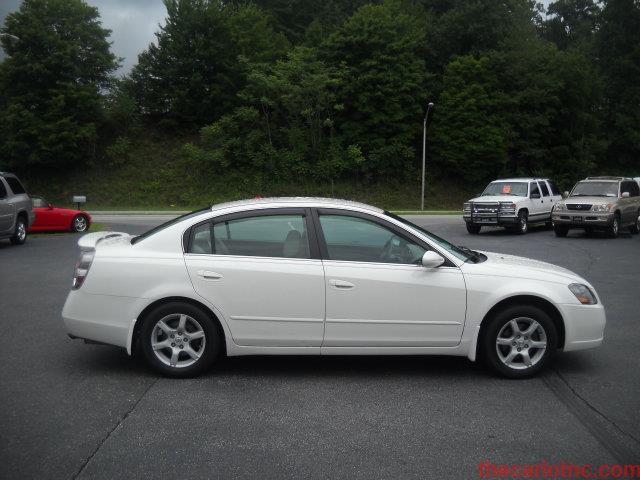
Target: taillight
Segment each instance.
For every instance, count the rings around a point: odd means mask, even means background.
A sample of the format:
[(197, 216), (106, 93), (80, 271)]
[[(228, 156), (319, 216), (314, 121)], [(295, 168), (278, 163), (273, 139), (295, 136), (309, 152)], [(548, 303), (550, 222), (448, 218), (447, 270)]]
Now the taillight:
[(72, 289), (79, 289), (83, 284), (85, 280), (92, 262), (95, 254), (95, 250), (91, 249), (92, 250), (85, 250), (81, 251), (80, 257), (76, 263), (73, 282)]

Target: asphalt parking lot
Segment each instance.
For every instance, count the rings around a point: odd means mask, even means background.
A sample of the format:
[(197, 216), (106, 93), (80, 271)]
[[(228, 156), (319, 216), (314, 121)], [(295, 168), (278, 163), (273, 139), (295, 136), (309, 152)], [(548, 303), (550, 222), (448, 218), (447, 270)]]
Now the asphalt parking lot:
[[(460, 217), (427, 216), (410, 218), (453, 242), (477, 249), (521, 255), (562, 265), (584, 276), (596, 287), (607, 309), (608, 320), (603, 347), (594, 350), (562, 354), (543, 376), (521, 382), (497, 378), (487, 370), (462, 358), (432, 357), (251, 357), (226, 359), (207, 375), (190, 381), (160, 378), (120, 349), (68, 340), (59, 316), (70, 285), (77, 252), (77, 236), (71, 234), (34, 236), (21, 248), (0, 240), (0, 313), (3, 344), (0, 350), (0, 478), (167, 478), (171, 477), (350, 478), (477, 478), (479, 461), (502, 463), (568, 462), (582, 464), (640, 463), (640, 274), (640, 237), (624, 234), (615, 240), (573, 232), (565, 239), (556, 238), (550, 230), (535, 228), (526, 236), (515, 236), (498, 229), (469, 236)], [(159, 217), (96, 217), (95, 221), (111, 224), (112, 229), (137, 233), (164, 220)]]

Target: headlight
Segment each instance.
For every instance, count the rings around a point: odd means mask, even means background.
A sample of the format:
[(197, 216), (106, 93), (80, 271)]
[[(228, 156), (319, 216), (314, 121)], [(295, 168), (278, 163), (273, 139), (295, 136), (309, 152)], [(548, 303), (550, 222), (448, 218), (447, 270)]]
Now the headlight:
[(555, 211), (564, 211), (565, 209), (565, 204), (563, 203), (557, 203), (552, 210)]
[(597, 204), (592, 206), (592, 211), (595, 212), (602, 213), (609, 212), (614, 204)]
[(501, 202), (500, 205), (500, 211), (502, 212), (515, 213), (516, 206), (514, 203), (508, 202)]
[(596, 297), (593, 293), (586, 285), (580, 284), (575, 283), (568, 286), (569, 289), (582, 304), (588, 305), (592, 305), (597, 303)]
[(95, 250), (82, 250), (76, 265), (72, 287), (73, 290), (78, 289), (81, 287), (85, 280), (93, 260), (95, 254)]
[(463, 212), (466, 213), (470, 213), (471, 211), (471, 206), (470, 202), (465, 202), (463, 205)]

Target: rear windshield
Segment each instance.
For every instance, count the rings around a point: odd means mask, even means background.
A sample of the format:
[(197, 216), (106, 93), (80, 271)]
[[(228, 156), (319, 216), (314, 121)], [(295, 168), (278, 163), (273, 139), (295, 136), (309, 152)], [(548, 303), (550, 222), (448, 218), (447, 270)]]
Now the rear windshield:
[(206, 207), (177, 217), (162, 224), (153, 228), (142, 234), (131, 239), (131, 244), (134, 244), (159, 232), (165, 229), (186, 219), (194, 217), (211, 210), (211, 207)]
[(528, 194), (528, 186), (526, 182), (493, 182), (488, 185), (484, 191), (481, 196), (509, 195), (512, 196), (521, 196), (526, 197)]
[(593, 196), (614, 197), (618, 197), (618, 182), (604, 181), (590, 181), (586, 182), (578, 182), (569, 196)]

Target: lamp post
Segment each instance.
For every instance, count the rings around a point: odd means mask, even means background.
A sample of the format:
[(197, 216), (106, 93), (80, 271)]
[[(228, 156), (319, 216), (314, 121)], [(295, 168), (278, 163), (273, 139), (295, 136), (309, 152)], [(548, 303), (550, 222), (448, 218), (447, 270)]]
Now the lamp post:
[(423, 122), (423, 140), (422, 163), (422, 171), (421, 194), (421, 210), (424, 210), (425, 185), (426, 153), (426, 132), (428, 120), (429, 113), (434, 104), (433, 102), (428, 102), (427, 108), (425, 116)]

